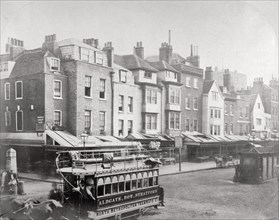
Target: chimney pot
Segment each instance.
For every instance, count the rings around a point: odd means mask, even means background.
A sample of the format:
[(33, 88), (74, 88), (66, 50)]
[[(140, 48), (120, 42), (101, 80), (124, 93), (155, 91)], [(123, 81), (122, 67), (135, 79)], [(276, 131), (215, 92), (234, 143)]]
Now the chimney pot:
[(140, 41), (136, 43), (136, 47), (134, 47), (134, 54), (143, 59), (144, 59), (144, 49), (142, 45), (142, 42)]

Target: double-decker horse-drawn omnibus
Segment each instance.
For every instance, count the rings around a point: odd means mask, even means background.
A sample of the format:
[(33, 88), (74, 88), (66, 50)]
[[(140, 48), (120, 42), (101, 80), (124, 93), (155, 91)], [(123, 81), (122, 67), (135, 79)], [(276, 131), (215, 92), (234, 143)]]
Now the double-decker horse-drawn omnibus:
[[(127, 152), (124, 157), (114, 152), (101, 152), (86, 150), (81, 151), (67, 151), (57, 152), (58, 156), (56, 160), (57, 168), (57, 172), (61, 175), (63, 182), (63, 188), (64, 198), (71, 204), (80, 212), (86, 213), (86, 218), (95, 220), (102, 219), (121, 219), (135, 215), (143, 215), (148, 208), (155, 207), (159, 204), (159, 197), (158, 193), (159, 185), (159, 169), (156, 165), (156, 161), (148, 160), (148, 157), (138, 152)], [(88, 184), (90, 187), (86, 188)], [(82, 196), (84, 192), (86, 195)]]

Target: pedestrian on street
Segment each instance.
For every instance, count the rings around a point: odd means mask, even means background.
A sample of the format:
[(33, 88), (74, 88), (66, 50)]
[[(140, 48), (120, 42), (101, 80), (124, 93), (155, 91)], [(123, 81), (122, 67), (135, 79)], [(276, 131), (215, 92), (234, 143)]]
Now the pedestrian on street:
[(53, 182), (55, 183), (52, 183), (52, 188), (49, 194), (48, 198), (51, 199), (55, 200), (59, 202), (62, 202), (63, 195), (61, 189), (60, 190), (57, 184), (58, 183)]
[(164, 203), (164, 188), (159, 185), (158, 190), (159, 197), (160, 205), (164, 207), (165, 206)]

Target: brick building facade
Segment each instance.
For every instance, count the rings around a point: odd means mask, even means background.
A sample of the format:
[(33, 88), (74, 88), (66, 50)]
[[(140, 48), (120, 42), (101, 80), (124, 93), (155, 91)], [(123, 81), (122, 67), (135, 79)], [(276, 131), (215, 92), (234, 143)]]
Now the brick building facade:
[(141, 108), (141, 120), (142, 124), (141, 128), (141, 132), (147, 134), (156, 135), (162, 133), (162, 123), (161, 119), (162, 115), (162, 107), (161, 103), (162, 97), (162, 92), (157, 82), (157, 74), (158, 70), (152, 67), (149, 63), (144, 60), (144, 49), (141, 42), (138, 42), (134, 50), (134, 54), (121, 56), (117, 55), (114, 56), (116, 64), (124, 67), (132, 72), (135, 82), (140, 88), (141, 94), (138, 96), (141, 97), (139, 110)]
[(279, 129), (279, 83), (277, 79), (272, 79), (269, 84), (269, 85), (264, 84), (263, 79), (264, 78), (255, 78), (253, 84), (251, 91), (252, 94), (259, 94), (262, 100), (266, 113), (271, 114), (271, 131), (272, 133), (278, 131)]
[[(1, 117), (6, 120), (1, 120), (1, 132), (25, 132), (23, 133), (31, 132), (35, 133), (38, 129), (38, 120), (43, 120), (43, 122), (50, 126), (57, 124), (60, 126), (67, 126), (67, 115), (66, 111), (67, 95), (67, 78), (60, 66), (60, 59), (56, 57), (48, 51), (39, 48), (34, 50), (26, 50), (21, 53), (13, 60), (15, 64), (12, 69), (8, 70), (10, 73), (7, 78), (2, 78), (1, 81), (1, 106)], [(65, 115), (61, 113), (65, 111)]]

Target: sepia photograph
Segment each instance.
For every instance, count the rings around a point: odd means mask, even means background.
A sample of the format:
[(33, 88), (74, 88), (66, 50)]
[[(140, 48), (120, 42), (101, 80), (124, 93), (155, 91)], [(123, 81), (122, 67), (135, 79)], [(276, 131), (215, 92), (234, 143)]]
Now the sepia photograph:
[(114, 0), (101, 1), (55, 0), (36, 1), (14, 0), (0, 0), (0, 220), (219, 220), (279, 220), (279, 89), (278, 52), (279, 0), (230, 1), (220, 0), (182, 0), (178, 1), (164, 0)]

